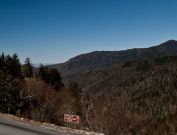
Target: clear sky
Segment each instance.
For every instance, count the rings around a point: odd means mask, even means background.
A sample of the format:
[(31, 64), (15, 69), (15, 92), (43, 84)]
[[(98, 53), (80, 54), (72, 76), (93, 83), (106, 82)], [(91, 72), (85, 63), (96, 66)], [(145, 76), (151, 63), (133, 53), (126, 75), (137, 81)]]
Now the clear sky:
[(119, 50), (131, 48), (150, 47), (148, 46), (156, 45), (170, 39), (177, 39), (177, 0), (0, 0), (0, 50), (7, 54), (17, 52), (22, 62), (28, 55), (34, 63), (58, 63), (63, 62), (74, 56), (84, 53), (99, 50)]

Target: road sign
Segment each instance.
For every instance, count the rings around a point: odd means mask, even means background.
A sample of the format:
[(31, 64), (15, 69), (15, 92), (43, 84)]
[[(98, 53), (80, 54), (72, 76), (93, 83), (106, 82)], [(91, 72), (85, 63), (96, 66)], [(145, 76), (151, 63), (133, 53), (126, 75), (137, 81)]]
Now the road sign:
[(79, 124), (80, 118), (78, 115), (76, 115), (64, 114), (64, 121), (67, 122), (77, 124)]

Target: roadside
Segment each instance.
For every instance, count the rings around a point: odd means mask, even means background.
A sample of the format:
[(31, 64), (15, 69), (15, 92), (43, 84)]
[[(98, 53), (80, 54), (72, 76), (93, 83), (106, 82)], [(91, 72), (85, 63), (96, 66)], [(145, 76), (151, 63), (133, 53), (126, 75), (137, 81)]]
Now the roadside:
[(69, 134), (82, 135), (105, 135), (102, 133), (98, 133), (92, 132), (81, 130), (69, 128), (58, 126), (57, 126), (54, 124), (46, 123), (38, 122), (24, 118), (20, 118), (10, 114), (4, 114), (0, 113), (0, 119), (11, 121), (12, 121), (18, 124), (25, 125), (31, 127), (46, 129), (56, 131), (65, 133)]

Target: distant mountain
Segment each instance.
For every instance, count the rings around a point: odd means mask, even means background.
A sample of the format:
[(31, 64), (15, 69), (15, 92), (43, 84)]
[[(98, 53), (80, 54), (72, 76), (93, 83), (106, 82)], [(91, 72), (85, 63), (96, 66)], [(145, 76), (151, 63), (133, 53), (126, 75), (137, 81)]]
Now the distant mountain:
[(40, 67), (41, 64), (44, 66), (50, 65), (54, 64), (52, 63), (33, 63), (33, 67), (37, 68)]
[(73, 75), (79, 73), (92, 70), (101, 69), (109, 67), (113, 65), (113, 64), (122, 63), (128, 61), (144, 59), (151, 58), (160, 57), (168, 55), (177, 55), (177, 41), (175, 40), (170, 40), (168, 41), (163, 43), (157, 46), (155, 46), (148, 48), (137, 48), (119, 51), (97, 51), (85, 54), (82, 54), (75, 57), (71, 59), (64, 63), (52, 65), (48, 65), (49, 68), (57, 68), (63, 76)]

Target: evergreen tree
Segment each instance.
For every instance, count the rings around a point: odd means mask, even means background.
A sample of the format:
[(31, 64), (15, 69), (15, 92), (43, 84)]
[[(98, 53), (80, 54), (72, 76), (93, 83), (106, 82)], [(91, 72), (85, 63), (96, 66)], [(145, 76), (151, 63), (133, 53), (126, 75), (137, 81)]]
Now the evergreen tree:
[(21, 65), (19, 61), (18, 56), (19, 55), (15, 54), (11, 56), (10, 55), (4, 56), (4, 53), (3, 55), (2, 53), (1, 58), (5, 60), (3, 60), (4, 63), (3, 70), (6, 74), (10, 74), (14, 79), (17, 78), (22, 78)]
[(33, 77), (33, 68), (29, 57), (27, 57), (25, 61), (25, 64), (23, 66), (23, 76), (25, 77), (29, 77), (29, 78)]
[(61, 86), (61, 77), (58, 71), (56, 70), (58, 69), (51, 69), (49, 72), (50, 80), (49, 80), (52, 85), (56, 88), (59, 88), (57, 87)]
[(18, 79), (14, 79), (9, 76), (4, 74), (3, 76), (1, 73), (0, 80), (0, 111), (6, 113), (10, 113), (15, 114), (15, 113), (18, 108), (18, 107), (20, 100), (20, 84)]
[(13, 62), (12, 66), (13, 64), (13, 69), (11, 69), (12, 73), (13, 74), (15, 78), (22, 78), (22, 75), (21, 64), (17, 54), (14, 54), (12, 57), (12, 64)]
[(0, 56), (0, 64), (1, 70), (4, 69), (5, 63), (5, 57), (3, 52)]
[(0, 93), (0, 111), (6, 113), (13, 113), (13, 115), (16, 111), (17, 110), (20, 99), (20, 80), (22, 76), (21, 75), (21, 66), (17, 55), (15, 54), (12, 56), (9, 55), (5, 56), (2, 52), (2, 54), (0, 57)]
[(40, 78), (46, 82), (49, 83), (49, 82), (50, 78), (49, 80), (50, 76), (49, 78), (48, 68), (43, 66), (42, 63), (39, 68), (38, 73), (39, 78)]
[(62, 80), (60, 74), (57, 70), (58, 69), (50, 69), (46, 67), (45, 67), (41, 64), (38, 71), (38, 77), (45, 81), (47, 83), (49, 83), (53, 85), (56, 89), (64, 85), (63, 84), (61, 81)]

